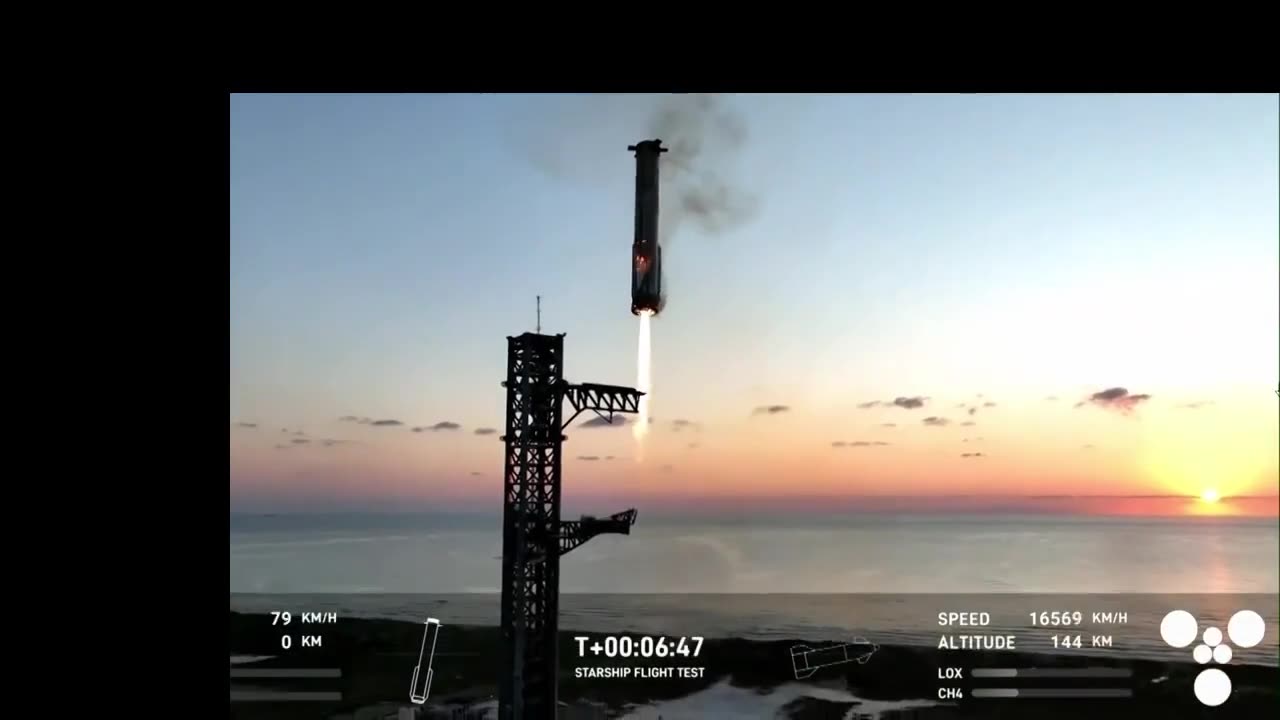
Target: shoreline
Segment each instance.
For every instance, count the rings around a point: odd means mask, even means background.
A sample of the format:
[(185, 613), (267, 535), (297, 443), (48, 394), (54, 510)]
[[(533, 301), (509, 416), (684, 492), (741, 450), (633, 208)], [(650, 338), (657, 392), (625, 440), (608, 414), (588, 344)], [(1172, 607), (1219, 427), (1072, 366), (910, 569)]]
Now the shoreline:
[[(767, 703), (781, 688), (795, 696), (797, 684), (813, 690), (809, 698), (795, 697), (784, 709), (788, 717), (810, 717), (813, 712), (832, 713), (835, 706), (850, 708), (875, 702), (924, 701), (937, 706), (939, 687), (975, 683), (937, 679), (945, 667), (1088, 667), (1127, 668), (1133, 677), (1109, 686), (1127, 685), (1134, 690), (1132, 700), (1017, 701), (1017, 715), (1010, 715), (1008, 701), (958, 700), (953, 707), (938, 706), (931, 715), (916, 711), (911, 717), (983, 717), (982, 703), (1005, 703), (999, 717), (1078, 717), (1084, 712), (1096, 719), (1160, 712), (1162, 718), (1197, 717), (1203, 708), (1194, 697), (1191, 684), (1202, 667), (1191, 661), (1180, 663), (1110, 657), (995, 651), (948, 652), (919, 646), (880, 645), (865, 664), (849, 663), (825, 668), (798, 682), (791, 667), (790, 652), (801, 641), (707, 638), (697, 657), (619, 661), (580, 656), (576, 635), (599, 637), (603, 634), (561, 629), (559, 694), (563, 703), (591, 703), (611, 718), (621, 716), (629, 709), (679, 700), (731, 687)], [(269, 657), (236, 668), (340, 668), (341, 684), (341, 703), (232, 704), (232, 718), (327, 718), (378, 704), (407, 705), (408, 686), (422, 637), (422, 624), (409, 621), (345, 618), (333, 624), (273, 626), (271, 615), (230, 612), (230, 655)], [(429, 706), (464, 706), (493, 700), (502, 639), (496, 626), (451, 625), (443, 629), (438, 640)], [(1223, 718), (1260, 716), (1280, 702), (1280, 668), (1262, 665), (1230, 665), (1233, 696), (1214, 713)], [(579, 667), (702, 667), (702, 677), (577, 677)], [(303, 648), (298, 640), (303, 632), (322, 637), (319, 646)], [(1054, 682), (1059, 687), (1088, 687), (1088, 680)], [(630, 637), (638, 644), (639, 633), (613, 633), (617, 637)], [(291, 635), (290, 648), (281, 649), (283, 634)], [(845, 701), (821, 698), (824, 694), (845, 697)], [(894, 709), (880, 715), (893, 718)]]

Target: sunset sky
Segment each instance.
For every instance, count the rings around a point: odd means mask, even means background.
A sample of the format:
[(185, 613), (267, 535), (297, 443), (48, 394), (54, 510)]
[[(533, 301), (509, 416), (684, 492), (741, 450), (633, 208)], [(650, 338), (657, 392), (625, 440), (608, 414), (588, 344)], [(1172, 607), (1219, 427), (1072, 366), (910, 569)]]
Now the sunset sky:
[[(1009, 509), (1035, 510), (1043, 495), (1139, 496), (1085, 504), (1088, 512), (1156, 512), (1149, 496), (1219, 494), (1221, 503), (1175, 501), (1180, 511), (1276, 513), (1280, 360), (1280, 115), (1276, 96), (896, 96), (730, 96), (703, 115), (702, 150), (663, 190), (667, 308), (653, 323), (653, 425), (641, 463), (626, 427), (571, 427), (565, 447), (566, 502), (612, 510), (614, 502), (723, 509), (762, 503), (867, 506), (907, 495), (906, 507), (962, 508), (975, 496), (1006, 497)], [(626, 145), (654, 135), (670, 97), (407, 96), (234, 96), (230, 103), (230, 490), (233, 510), (499, 508), (502, 468), (499, 434), (476, 434), (503, 425), (506, 336), (534, 330), (536, 294), (542, 296), (544, 332), (566, 332), (566, 375), (571, 381), (634, 384), (638, 320), (628, 312), (634, 161)], [(711, 224), (679, 209), (684, 193), (708, 190), (728, 209)], [(1233, 496), (1271, 497), (1247, 505)]]

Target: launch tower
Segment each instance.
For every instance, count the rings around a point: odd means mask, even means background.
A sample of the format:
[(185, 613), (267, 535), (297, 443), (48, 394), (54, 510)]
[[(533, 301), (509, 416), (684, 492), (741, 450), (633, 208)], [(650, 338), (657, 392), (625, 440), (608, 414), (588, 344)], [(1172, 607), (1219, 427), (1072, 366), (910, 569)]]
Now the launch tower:
[[(611, 421), (614, 413), (637, 413), (641, 393), (632, 388), (594, 384), (568, 384), (563, 378), (563, 334), (526, 333), (508, 339), (506, 402), (503, 533), (501, 624), (503, 648), (499, 695), (500, 720), (530, 720), (556, 717), (558, 701), (558, 614), (560, 557), (600, 533), (628, 534), (637, 517), (634, 508), (603, 518), (584, 517), (574, 521), (561, 521), (562, 431), (581, 413), (589, 410)], [(561, 416), (565, 400), (575, 410), (567, 420)]]

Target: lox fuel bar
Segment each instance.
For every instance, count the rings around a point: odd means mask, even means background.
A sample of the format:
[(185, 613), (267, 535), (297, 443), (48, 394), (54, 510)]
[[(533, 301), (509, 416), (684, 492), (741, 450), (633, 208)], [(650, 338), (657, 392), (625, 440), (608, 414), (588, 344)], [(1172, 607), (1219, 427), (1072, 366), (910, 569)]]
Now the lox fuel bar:
[(440, 626), (439, 620), (434, 618), (428, 618), (425, 624), (423, 640), (417, 664), (414, 669), (411, 683), (410, 700), (414, 703), (420, 705), (424, 704), (429, 694), (433, 672), (431, 666)]

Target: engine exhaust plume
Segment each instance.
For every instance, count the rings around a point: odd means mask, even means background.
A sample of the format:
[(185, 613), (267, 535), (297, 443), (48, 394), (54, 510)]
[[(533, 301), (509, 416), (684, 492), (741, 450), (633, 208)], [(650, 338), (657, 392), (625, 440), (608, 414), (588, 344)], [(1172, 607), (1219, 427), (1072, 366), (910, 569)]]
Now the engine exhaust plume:
[(637, 350), (637, 376), (636, 389), (644, 393), (639, 400), (637, 421), (633, 426), (633, 434), (637, 443), (636, 454), (636, 462), (644, 462), (644, 440), (650, 427), (651, 367), (651, 351), (650, 336), (652, 312), (647, 310), (639, 312), (639, 330)]

